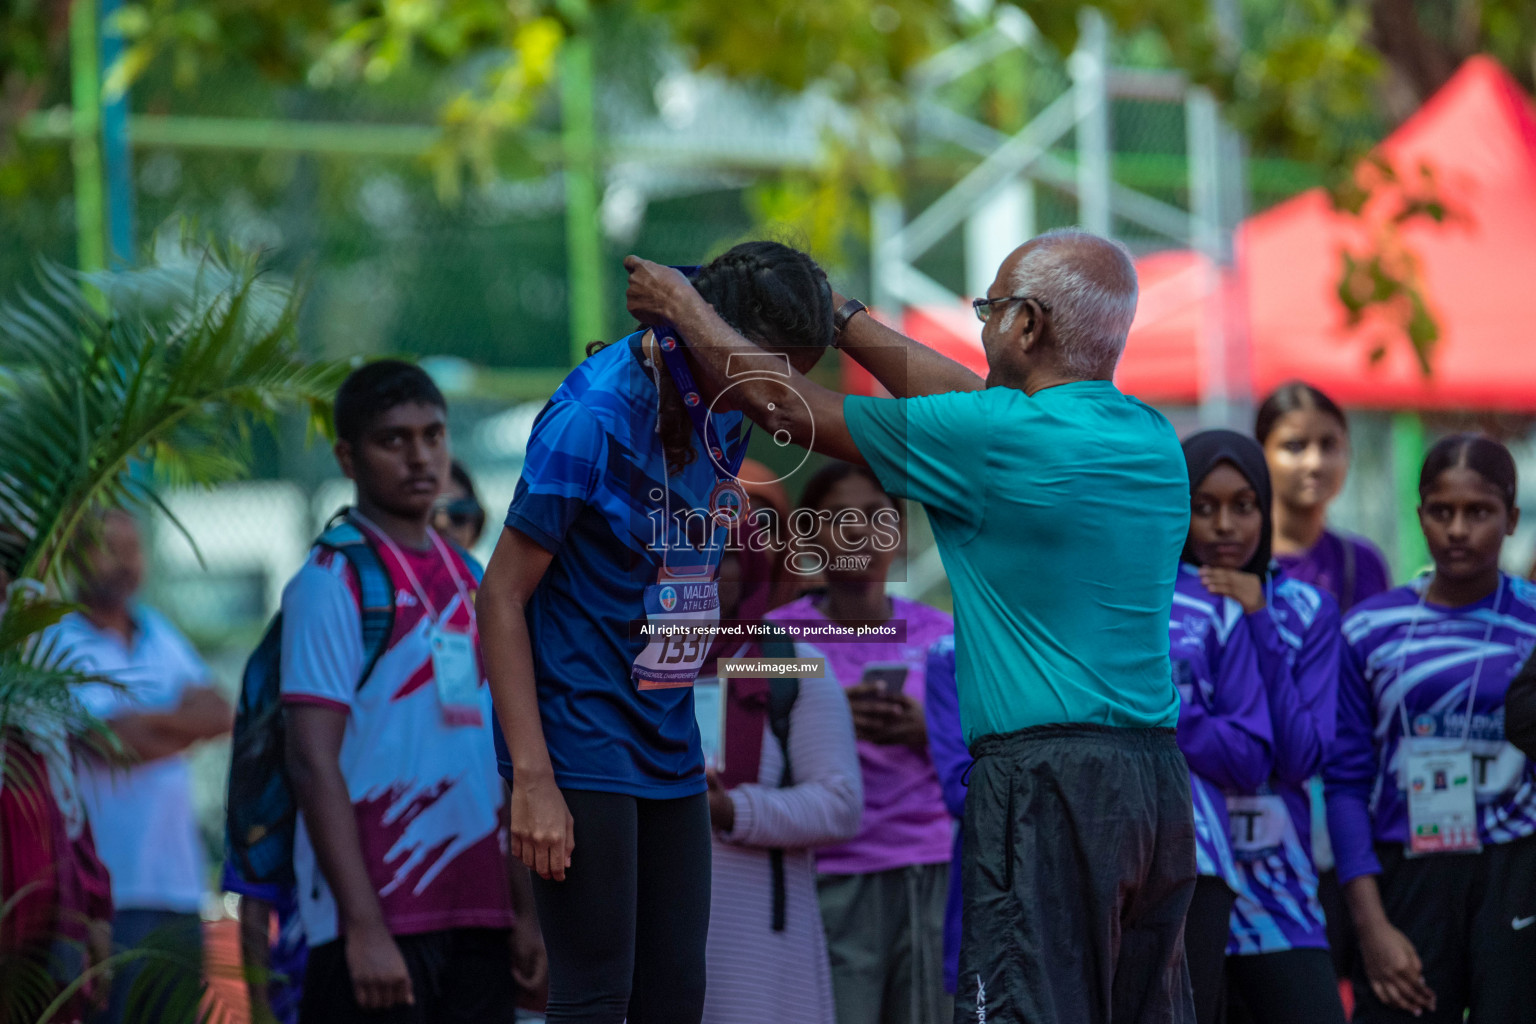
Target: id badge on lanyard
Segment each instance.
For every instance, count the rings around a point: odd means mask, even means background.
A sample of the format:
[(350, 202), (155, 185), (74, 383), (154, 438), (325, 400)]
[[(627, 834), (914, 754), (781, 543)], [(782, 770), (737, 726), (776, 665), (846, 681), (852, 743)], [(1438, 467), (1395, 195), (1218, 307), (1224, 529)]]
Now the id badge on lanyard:
[[(1468, 694), (1464, 713), (1466, 730), (1459, 741), (1445, 736), (1433, 737), (1413, 734), (1418, 730), (1410, 730), (1404, 692), (1397, 709), (1402, 731), (1399, 752), (1399, 788), (1406, 801), (1409, 831), (1405, 852), (1410, 857), (1441, 853), (1475, 853), (1481, 850), (1476, 778), (1471, 743), (1472, 727), (1479, 685), (1505, 583), (1501, 574), (1480, 646), (1475, 669), (1467, 685)], [(1402, 646), (1397, 675), (1401, 679), (1418, 616), (1411, 622)], [(1421, 610), (1429, 588), (1427, 583), (1419, 596)]]
[(444, 723), (451, 727), (464, 726), (479, 727), (484, 724), (480, 691), (482, 675), (474, 641), (476, 622), (473, 598), (459, 572), (454, 559), (435, 531), (428, 530), (429, 540), (453, 579), (458, 596), (469, 616), (468, 632), (449, 629), (444, 621), (449, 616), (439, 613), (417, 577), (405, 555), (390, 537), (355, 509), (349, 515), (373, 535), (392, 555), (414, 590), (427, 620), (427, 639), (433, 671), (434, 686)]
[(445, 723), (450, 726), (479, 726), (483, 724), (480, 695), (481, 676), (472, 638), (469, 634), (448, 631), (435, 624), (428, 633), (435, 684)]
[(1472, 755), (1468, 749), (1448, 749), (1442, 744), (1437, 747), (1428, 742), (1407, 738), (1401, 750), (1403, 790), (1407, 801), (1409, 828), (1408, 854), (1414, 856), (1437, 853), (1474, 852), (1481, 851)]

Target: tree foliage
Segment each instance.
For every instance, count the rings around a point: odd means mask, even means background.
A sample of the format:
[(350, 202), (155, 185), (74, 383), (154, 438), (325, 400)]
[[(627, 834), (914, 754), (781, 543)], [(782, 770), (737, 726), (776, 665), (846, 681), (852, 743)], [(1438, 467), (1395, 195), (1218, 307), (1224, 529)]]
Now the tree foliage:
[(110, 507), (163, 509), (158, 493), (163, 485), (205, 485), (239, 475), (248, 463), (253, 426), (293, 403), (307, 408), (316, 429), (328, 429), (328, 402), (345, 369), (339, 364), (307, 362), (298, 353), (292, 327), (295, 298), (289, 289), (262, 277), (250, 256), (205, 254), (135, 271), (82, 276), (50, 264), (39, 265), (37, 285), (0, 306), (0, 435), (8, 439), (0, 453), (0, 583), (13, 580), (0, 621), (0, 737), (13, 725), (32, 735), (50, 728), (89, 732), (110, 743), (75, 704), (69, 688), (87, 679), (37, 636), (70, 609), (61, 595), (80, 540), (91, 536), (97, 511)]
[[(442, 196), (454, 197), (466, 168), (488, 180), (506, 169), (506, 149), (533, 127), (550, 128), (559, 121), (551, 98), (564, 42), (597, 26), (621, 26), (606, 38), (620, 46), (644, 46), (656, 33), (632, 31), (641, 21), (655, 24), (688, 64), (734, 80), (826, 96), (844, 109), (819, 170), (783, 174), (758, 188), (754, 206), (763, 216), (792, 217), (803, 235), (829, 244), (857, 218), (858, 195), (902, 186), (889, 157), (908, 129), (913, 70), (946, 46), (974, 36), (990, 19), (988, 0), (828, 0), (814, 5), (788, 0), (369, 0), (321, 4), (291, 0), (133, 0), (117, 18), (130, 46), (110, 85), (119, 86), (157, 62), (188, 85), (225, 61), (253, 64), (275, 79), (321, 90), (382, 84), (426, 67), (439, 71), (442, 141), (431, 156)], [(1434, 92), (1466, 57), (1481, 51), (1496, 55), (1529, 88), (1536, 68), (1536, 6), (1525, 0), (1231, 0), (1232, 24), (1217, 25), (1218, 0), (1097, 0), (1119, 34), (1216, 93), (1257, 154), (1300, 159), (1320, 168), (1342, 207), (1361, 185), (1355, 167), (1379, 136)], [(68, 6), (65, 0), (23, 0), (0, 19), (14, 67), (5, 79), (0, 118), (47, 93), (38, 78), (59, 78), (58, 42)], [(1085, 3), (1075, 0), (995, 0), (1024, 10), (1046, 40), (1064, 55), (1074, 47)], [(1025, 98), (1007, 97), (970, 112), (1006, 131)], [(1375, 271), (1410, 295), (1416, 286), (1402, 259), (1374, 260)], [(1408, 335), (1417, 343), (1430, 336), (1421, 325)], [(1341, 267), (1341, 294), (1354, 270)]]

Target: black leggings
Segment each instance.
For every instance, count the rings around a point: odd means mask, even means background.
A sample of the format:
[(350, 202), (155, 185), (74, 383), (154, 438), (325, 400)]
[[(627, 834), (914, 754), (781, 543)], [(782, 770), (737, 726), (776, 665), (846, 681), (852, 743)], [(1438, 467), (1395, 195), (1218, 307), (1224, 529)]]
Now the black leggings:
[(1186, 959), (1194, 1000), (1197, 1024), (1215, 1024), (1220, 1020), (1224, 985), (1225, 952), (1230, 931), (1230, 916), (1235, 897), (1231, 888), (1222, 880), (1211, 876), (1200, 875), (1197, 880), (1185, 923), (1185, 943)]
[(562, 790), (575, 824), (575, 846), (564, 882), (533, 878), (533, 890), (549, 960), (550, 989), (546, 1017), (549, 1024), (697, 1024), (702, 1017), (705, 991), (705, 955), (711, 896), (711, 828), (706, 795), (653, 801), (604, 791)]
[(1256, 955), (1232, 956), (1227, 959), (1227, 1024), (1345, 1024), (1346, 1019), (1340, 998), (1333, 959), (1327, 949), (1302, 948)]

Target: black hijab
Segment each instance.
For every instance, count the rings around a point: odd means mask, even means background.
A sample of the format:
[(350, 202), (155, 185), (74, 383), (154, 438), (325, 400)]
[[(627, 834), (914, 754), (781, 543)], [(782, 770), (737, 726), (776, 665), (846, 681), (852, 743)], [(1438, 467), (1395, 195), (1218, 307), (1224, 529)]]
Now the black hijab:
[[(1242, 474), (1256, 493), (1262, 516), (1261, 534), (1258, 549), (1242, 570), (1264, 577), (1268, 574), (1272, 551), (1272, 494), (1270, 476), (1262, 447), (1251, 437), (1227, 429), (1212, 429), (1199, 432), (1186, 439), (1182, 445), (1188, 468), (1190, 489), (1192, 495), (1212, 470), (1222, 463), (1229, 463)], [(1195, 565), (1187, 540), (1181, 559)]]

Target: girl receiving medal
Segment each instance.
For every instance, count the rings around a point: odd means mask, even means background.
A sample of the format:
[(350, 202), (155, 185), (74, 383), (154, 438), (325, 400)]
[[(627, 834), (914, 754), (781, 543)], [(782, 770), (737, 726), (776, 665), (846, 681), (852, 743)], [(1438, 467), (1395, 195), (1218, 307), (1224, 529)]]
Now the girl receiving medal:
[[(686, 340), (660, 329), (640, 332), (594, 352), (566, 378), (534, 423), (519, 484), (479, 597), (482, 643), (500, 729), (502, 772), (512, 784), (511, 822), (513, 850), (535, 871), (534, 888), (550, 962), (549, 1021), (698, 1022), (702, 1013), (709, 910), (711, 827), (692, 689), (720, 605), (714, 576), (727, 526), (749, 507), (735, 475), (745, 448), (741, 419), (725, 394), (700, 390)], [(739, 245), (692, 275), (693, 286), (739, 333), (803, 371), (814, 366), (833, 338), (832, 292), (821, 269), (804, 254), (775, 242)]]

